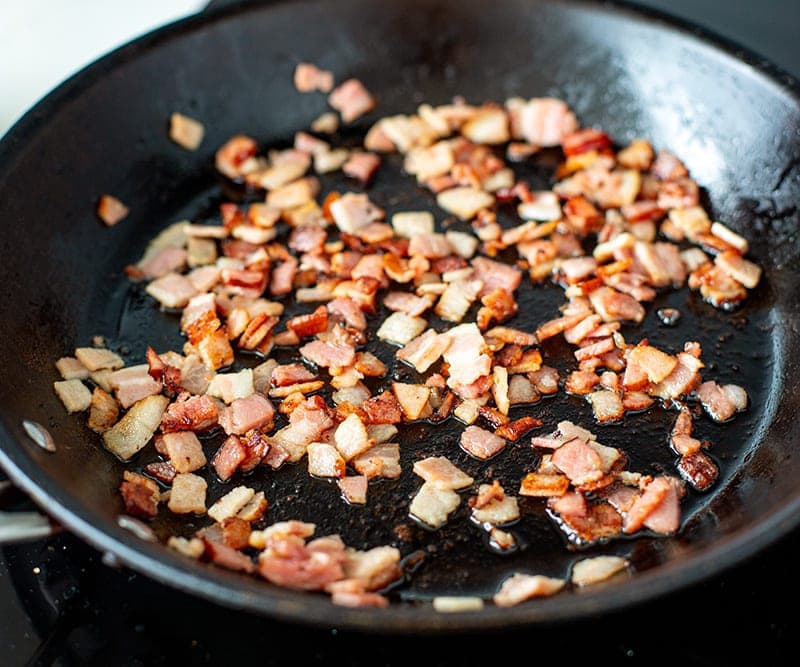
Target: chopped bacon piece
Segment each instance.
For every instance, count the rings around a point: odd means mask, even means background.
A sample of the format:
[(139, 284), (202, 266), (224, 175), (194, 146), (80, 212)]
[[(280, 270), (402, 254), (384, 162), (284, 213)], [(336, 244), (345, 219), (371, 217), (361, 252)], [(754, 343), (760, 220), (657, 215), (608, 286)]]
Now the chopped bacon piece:
[(565, 136), (575, 131), (578, 127), (577, 119), (564, 101), (553, 98), (534, 98), (526, 102), (522, 102), (519, 108), (510, 108), (512, 123), (512, 133), (515, 138), (522, 138), (529, 143), (544, 147), (550, 147), (559, 145)]
[(679, 503), (682, 489), (678, 480), (663, 476), (654, 478), (645, 488), (641, 495), (636, 498), (624, 517), (623, 532), (632, 534), (644, 526), (656, 532), (667, 533), (674, 532), (679, 527), (680, 517), (680, 508)]
[(222, 409), (219, 414), (219, 422), (226, 434), (243, 434), (251, 430), (264, 427), (271, 423), (274, 415), (274, 409), (269, 399), (258, 393), (254, 393), (244, 398), (236, 398), (229, 406)]
[(381, 158), (373, 153), (369, 152), (353, 151), (345, 163), (341, 167), (344, 174), (358, 180), (364, 185), (368, 184), (381, 164)]
[(604, 390), (592, 392), (586, 396), (587, 400), (591, 403), (596, 421), (600, 423), (619, 420), (624, 416), (624, 409), (622, 400), (616, 391)]
[(328, 312), (326, 307), (321, 305), (313, 313), (295, 316), (286, 322), (286, 327), (302, 338), (314, 335), (326, 330), (328, 322)]
[(326, 232), (323, 228), (316, 225), (300, 225), (292, 230), (288, 243), (289, 247), (299, 253), (320, 253), (323, 249), (327, 236)]
[(573, 584), (579, 586), (589, 585), (608, 580), (612, 577), (625, 569), (628, 565), (628, 561), (618, 556), (599, 556), (580, 560), (574, 564), (571, 579)]
[(688, 175), (688, 171), (681, 161), (675, 155), (668, 151), (662, 149), (658, 154), (651, 167), (651, 173), (661, 180), (673, 180), (683, 178)]
[(594, 387), (600, 382), (600, 379), (594, 371), (582, 371), (573, 371), (567, 378), (565, 385), (565, 390), (569, 393), (579, 395), (588, 395)]
[(606, 322), (621, 320), (633, 321), (639, 323), (644, 319), (645, 310), (635, 299), (628, 295), (621, 293), (610, 287), (602, 287), (589, 293), (589, 298), (594, 309)]
[(292, 291), (293, 283), (298, 267), (298, 262), (294, 257), (289, 257), (277, 266), (272, 272), (269, 287), (271, 294), (278, 296), (288, 294)]
[(367, 324), (366, 319), (359, 305), (352, 299), (345, 297), (339, 297), (328, 302), (327, 307), (329, 313), (343, 319), (346, 324), (350, 327), (361, 330), (366, 329)]
[(547, 366), (543, 366), (539, 370), (528, 373), (527, 376), (533, 384), (538, 393), (544, 395), (550, 395), (558, 392), (558, 387), (559, 375), (557, 370)]
[(580, 485), (600, 479), (604, 474), (602, 458), (595, 449), (579, 439), (573, 439), (555, 450), (552, 459), (553, 464), (568, 476), (573, 484)]
[(393, 393), (389, 391), (385, 391), (377, 396), (369, 399), (362, 403), (361, 408), (370, 424), (393, 424), (401, 422), (403, 418), (402, 408)]
[(239, 437), (235, 435), (230, 435), (219, 448), (212, 460), (212, 464), (218, 477), (223, 481), (227, 481), (240, 466), (247, 456), (247, 452)]
[(218, 150), (216, 154), (215, 163), (217, 170), (226, 176), (233, 179), (241, 175), (240, 168), (245, 161), (254, 156), (257, 151), (257, 144), (253, 139), (244, 135), (235, 135)]
[(163, 450), (177, 473), (183, 473), (192, 472), (206, 465), (206, 459), (200, 442), (195, 434), (190, 431), (184, 431), (161, 435)]
[(190, 396), (183, 395), (174, 402), (168, 406), (161, 418), (161, 430), (165, 433), (177, 431), (194, 431), (198, 432), (208, 430), (217, 424), (219, 415), (219, 408), (212, 398), (208, 396)]
[(346, 123), (350, 123), (372, 110), (376, 105), (376, 101), (359, 80), (352, 78), (342, 83), (333, 90), (328, 97), (328, 103), (341, 114), (342, 120)]
[(126, 206), (118, 199), (108, 194), (104, 194), (99, 199), (97, 206), (97, 214), (104, 223), (110, 227), (115, 225), (123, 219), (129, 214), (130, 209)]
[(400, 311), (412, 317), (416, 317), (421, 315), (430, 308), (433, 302), (429, 296), (421, 297), (405, 292), (393, 291), (388, 293), (384, 299), (384, 304), (389, 310), (396, 311)]
[(520, 487), (519, 494), (523, 496), (538, 497), (556, 497), (563, 496), (567, 491), (571, 482), (568, 477), (562, 474), (540, 473), (528, 473), (523, 479)]
[(166, 484), (171, 484), (175, 477), (177, 472), (171, 462), (163, 462), (159, 461), (148, 464), (144, 467), (144, 471), (151, 476)]
[(120, 486), (120, 492), (123, 498), (126, 513), (131, 515), (149, 519), (157, 515), (157, 507), (160, 495), (157, 483), (141, 475), (125, 470), (123, 481)]
[(632, 410), (633, 412), (646, 410), (654, 404), (655, 400), (646, 393), (637, 391), (625, 391), (622, 398), (623, 409), (627, 412)]
[(707, 454), (697, 450), (683, 455), (677, 465), (679, 471), (682, 477), (698, 491), (704, 491), (714, 484), (719, 475), (719, 470), (715, 463)]
[(448, 517), (459, 505), (461, 500), (459, 495), (454, 491), (437, 487), (433, 483), (425, 482), (420, 488), (412, 500), (409, 509), (410, 515), (433, 528), (438, 528), (446, 522)]
[(298, 91), (304, 93), (318, 91), (325, 93), (329, 93), (333, 88), (334, 82), (334, 77), (332, 72), (320, 69), (312, 64), (300, 62), (296, 67), (294, 74), (294, 85)]
[(414, 473), (423, 478), (425, 482), (440, 490), (456, 490), (468, 487), (473, 483), (474, 479), (455, 466), (450, 460), (441, 456), (431, 457), (415, 462), (413, 468)]
[(654, 347), (647, 345), (638, 345), (631, 350), (628, 356), (628, 368), (632, 367), (641, 369), (647, 377), (650, 382), (657, 383), (664, 381), (678, 366), (678, 359), (663, 352)]
[(348, 476), (340, 478), (337, 483), (344, 499), (351, 504), (366, 504), (367, 486), (368, 477), (361, 475), (357, 476)]
[(531, 416), (525, 416), (498, 427), (495, 431), (495, 435), (507, 440), (515, 441), (534, 428), (541, 426), (543, 422), (539, 419)]
[(532, 598), (550, 596), (560, 591), (566, 583), (564, 580), (538, 575), (519, 574), (515, 574), (504, 580), (498, 592), (494, 595), (493, 600), (498, 607), (511, 607)]
[(612, 143), (610, 138), (605, 132), (592, 128), (584, 128), (567, 134), (562, 137), (562, 145), (564, 153), (568, 156), (577, 155), (591, 151), (596, 151), (601, 152), (611, 148)]
[(483, 287), (481, 291), (480, 296), (490, 293), (499, 288), (507, 292), (512, 293), (519, 287), (522, 276), (522, 272), (515, 268), (499, 262), (483, 257), (474, 257), (471, 263), (476, 275), (483, 281)]
[(217, 565), (224, 568), (235, 571), (241, 571), (249, 574), (256, 570), (251, 558), (239, 551), (224, 544), (204, 539), (205, 551), (208, 558)]
[(723, 422), (728, 420), (736, 413), (736, 406), (727, 393), (715, 382), (710, 381), (701, 384), (697, 391), (697, 395), (706, 411), (716, 422)]
[(306, 359), (320, 367), (344, 367), (349, 366), (355, 361), (355, 351), (352, 347), (348, 347), (343, 345), (316, 340), (306, 344), (300, 348), (300, 352)]
[(294, 384), (315, 380), (317, 376), (300, 363), (292, 363), (290, 364), (280, 365), (276, 366), (272, 372), (271, 378), (271, 382), (273, 386), (281, 387)]
[(460, 444), (462, 448), (474, 457), (484, 460), (488, 459), (496, 455), (506, 446), (506, 442), (503, 438), (481, 428), (473, 425), (467, 427), (461, 435)]

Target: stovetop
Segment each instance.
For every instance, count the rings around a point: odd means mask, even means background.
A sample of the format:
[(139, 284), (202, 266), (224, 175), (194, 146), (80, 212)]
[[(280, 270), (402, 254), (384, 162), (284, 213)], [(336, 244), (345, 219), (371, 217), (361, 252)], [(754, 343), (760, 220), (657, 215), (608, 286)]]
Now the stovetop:
[[(796, 530), (752, 560), (694, 587), (627, 610), (579, 622), (483, 634), (405, 638), (309, 628), (231, 611), (171, 589), (133, 572), (104, 562), (100, 554), (68, 532), (50, 538), (0, 549), (0, 665), (111, 665), (234, 664), (236, 660), (256, 660), (259, 665), (285, 665), (290, 660), (301, 665), (470, 665), (523, 660), (531, 663), (654, 664), (707, 665), (743, 664), (752, 660), (768, 665), (796, 664), (800, 643), (800, 618), (794, 608), (800, 589), (795, 565), (800, 551), (800, 530)], [(660, 8), (697, 21), (743, 43), (800, 76), (800, 52), (794, 34), (800, 21), (800, 2), (785, 0), (755, 3), (750, 0), (643, 0), (640, 4)], [(31, 510), (30, 501), (15, 493), (3, 499), (3, 509)]]

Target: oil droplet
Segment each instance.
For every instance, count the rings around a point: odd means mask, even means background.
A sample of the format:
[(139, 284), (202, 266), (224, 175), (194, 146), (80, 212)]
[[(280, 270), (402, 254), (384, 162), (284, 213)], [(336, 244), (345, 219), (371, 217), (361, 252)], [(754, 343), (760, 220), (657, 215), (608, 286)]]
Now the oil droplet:
[(657, 310), (657, 316), (663, 325), (671, 327), (676, 325), (681, 318), (681, 313), (678, 309), (672, 308), (661, 308)]

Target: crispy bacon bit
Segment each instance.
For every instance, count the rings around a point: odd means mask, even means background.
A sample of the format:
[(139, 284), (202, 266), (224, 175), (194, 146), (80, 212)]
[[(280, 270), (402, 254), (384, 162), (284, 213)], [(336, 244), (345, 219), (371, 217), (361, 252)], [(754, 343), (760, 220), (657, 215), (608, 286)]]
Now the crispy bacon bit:
[(645, 310), (634, 298), (626, 294), (621, 293), (610, 287), (602, 287), (593, 291), (589, 295), (592, 306), (605, 322), (609, 322), (621, 320), (640, 323), (644, 319)]
[(253, 157), (257, 151), (257, 144), (253, 139), (244, 135), (236, 135), (230, 139), (217, 151), (215, 162), (217, 170), (229, 178), (236, 178), (241, 175), (240, 168), (248, 159)]
[(208, 396), (189, 396), (183, 395), (167, 407), (161, 419), (160, 429), (165, 433), (180, 431), (190, 431), (201, 432), (211, 428), (217, 424), (219, 415), (219, 409), (216, 403)]
[(170, 121), (169, 136), (172, 141), (184, 148), (192, 151), (197, 150), (202, 142), (205, 132), (204, 124), (188, 116), (173, 111), (170, 117)]
[(326, 70), (322, 70), (312, 64), (300, 62), (296, 67), (294, 74), (294, 85), (298, 91), (304, 93), (318, 91), (325, 93), (329, 93), (333, 88), (334, 82), (334, 77), (332, 72)]
[(671, 533), (678, 529), (680, 521), (680, 510), (679, 503), (682, 492), (682, 487), (676, 479), (663, 476), (654, 478), (645, 488), (643, 492), (633, 503), (625, 515), (623, 529), (625, 533), (632, 533), (643, 527), (662, 533)]
[(463, 449), (473, 456), (482, 460), (488, 459), (496, 455), (506, 446), (506, 442), (503, 438), (483, 429), (473, 425), (467, 427), (461, 435), (460, 444)]
[(254, 429), (265, 427), (271, 424), (274, 414), (274, 409), (270, 401), (262, 395), (257, 393), (253, 393), (246, 397), (233, 400), (229, 406), (222, 409), (219, 414), (219, 423), (226, 434), (243, 434)]
[(319, 306), (313, 313), (297, 316), (289, 319), (286, 323), (287, 328), (293, 331), (298, 337), (302, 338), (315, 335), (327, 329), (328, 319), (328, 312), (326, 306)]
[(594, 387), (599, 384), (600, 379), (594, 371), (573, 371), (567, 378), (565, 385), (565, 390), (569, 393), (579, 395), (588, 395)]
[(473, 478), (466, 474), (444, 457), (431, 457), (415, 462), (413, 468), (414, 473), (418, 475), (435, 488), (443, 490), (456, 490), (468, 487), (474, 482)]
[(381, 164), (381, 158), (373, 153), (359, 151), (351, 153), (349, 157), (343, 164), (341, 168), (345, 175), (357, 179), (364, 185), (368, 184)]
[(566, 583), (564, 580), (538, 575), (531, 575), (518, 573), (504, 580), (498, 592), (494, 595), (493, 600), (498, 607), (511, 607), (532, 598), (550, 596), (560, 591)]
[(346, 123), (350, 123), (372, 110), (376, 105), (376, 101), (362, 83), (356, 79), (349, 79), (338, 86), (331, 92), (328, 98), (328, 103), (341, 114), (342, 120)]
[(736, 406), (727, 393), (715, 382), (712, 381), (701, 384), (697, 391), (697, 395), (706, 411), (716, 422), (724, 422), (730, 419), (736, 413)]
[(573, 584), (579, 586), (589, 585), (605, 581), (609, 579), (627, 568), (629, 564), (624, 558), (617, 556), (599, 556), (580, 560), (573, 565), (571, 579)]
[(542, 473), (528, 473), (523, 479), (520, 487), (519, 494), (523, 496), (542, 497), (556, 497), (563, 496), (567, 491), (571, 482), (567, 476), (562, 474)]
[(321, 367), (344, 367), (349, 366), (355, 361), (355, 350), (351, 347), (335, 343), (324, 342), (316, 339), (300, 348), (300, 353), (309, 361)]
[(120, 492), (123, 498), (126, 513), (148, 519), (156, 516), (158, 503), (160, 495), (157, 484), (144, 476), (124, 470), (123, 481), (120, 486)]
[(170, 484), (172, 483), (177, 472), (171, 462), (163, 462), (159, 461), (148, 464), (144, 468), (144, 472), (162, 482), (166, 484)]
[(543, 422), (539, 419), (531, 416), (525, 416), (498, 427), (495, 431), (495, 435), (508, 440), (515, 441), (534, 428), (541, 426)]
[(430, 482), (425, 482), (411, 501), (409, 508), (410, 515), (433, 528), (438, 528), (444, 524), (451, 513), (456, 510), (460, 503), (460, 496), (454, 491), (438, 487)]
[(370, 424), (394, 424), (403, 421), (403, 415), (402, 408), (392, 392), (388, 391), (382, 393), (363, 402), (361, 408)]
[(624, 408), (622, 400), (620, 396), (616, 391), (604, 390), (591, 392), (586, 397), (592, 406), (595, 418), (600, 423), (619, 420), (624, 416)]
[[(711, 458), (706, 454), (697, 450), (682, 456), (677, 466), (680, 474), (692, 487), (699, 491), (704, 491), (711, 487), (717, 479), (719, 475), (719, 469)], [(673, 436), (673, 440), (677, 437), (681, 436)]]
[(110, 227), (115, 225), (123, 219), (129, 214), (130, 209), (126, 206), (118, 199), (108, 194), (104, 194), (99, 199), (97, 207), (97, 214), (104, 223)]

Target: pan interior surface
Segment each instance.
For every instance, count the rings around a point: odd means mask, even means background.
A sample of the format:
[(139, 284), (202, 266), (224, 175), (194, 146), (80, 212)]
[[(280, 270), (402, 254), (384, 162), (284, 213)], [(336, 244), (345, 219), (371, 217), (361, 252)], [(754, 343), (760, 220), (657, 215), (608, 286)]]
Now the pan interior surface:
[[(230, 605), (300, 621), (385, 630), (463, 629), (572, 618), (619, 607), (692, 583), (750, 554), (795, 525), (798, 506), (797, 400), (791, 384), (798, 365), (797, 199), (800, 192), (800, 106), (796, 91), (684, 30), (621, 8), (574, 3), (508, 1), (501, 9), (483, 2), (297, 2), (248, 7), (174, 25), (121, 49), (65, 84), (25, 117), (0, 145), (0, 218), (5, 226), (1, 286), (8, 342), (0, 351), (0, 415), (4, 439), (2, 462), (18, 483), (71, 529), (153, 577)], [(160, 312), (139, 286), (130, 285), (121, 269), (139, 259), (150, 238), (172, 221), (213, 217), (221, 199), (242, 194), (227, 190), (213, 171), (213, 151), (234, 133), (247, 133), (264, 146), (285, 146), (326, 108), (322, 95), (299, 95), (291, 84), (296, 62), (311, 61), (343, 78), (357, 77), (380, 98), (379, 110), (339, 137), (352, 142), (380, 115), (413, 112), (420, 102), (443, 103), (460, 94), (471, 102), (551, 95), (567, 100), (585, 126), (603, 127), (620, 145), (640, 136), (679, 155), (702, 187), (712, 213), (751, 240), (751, 253), (765, 269), (765, 280), (733, 314), (716, 311), (685, 290), (658, 297), (642, 326), (624, 330), (628, 341), (644, 338), (674, 353), (687, 340), (700, 340), (713, 379), (744, 385), (752, 405), (730, 425), (698, 419), (698, 438), (710, 440), (721, 474), (713, 491), (684, 500), (684, 529), (674, 538), (621, 540), (580, 552), (570, 551), (539, 500), (523, 500), (523, 521), (511, 528), (523, 547), (504, 557), (490, 551), (481, 528), (470, 523), (466, 503), (441, 531), (430, 532), (408, 521), (406, 507), (419, 481), (408, 471), (415, 459), (442, 453), (482, 482), (488, 465), (472, 460), (457, 447), (460, 426), (408, 425), (401, 430), (403, 481), (371, 485), (367, 508), (345, 506), (333, 485), (309, 478), (302, 463), (279, 472), (259, 471), (241, 481), (268, 492), (270, 522), (291, 518), (314, 521), (319, 535), (338, 532), (348, 544), (360, 549), (390, 543), (425, 557), (396, 594), (402, 601), (379, 613), (336, 609), (322, 596), (298, 594), (180, 558), (117, 527), (116, 516), (122, 509), (117, 490), (124, 467), (106, 452), (80, 417), (67, 416), (51, 389), (55, 361), (100, 334), (131, 363), (140, 363), (147, 344), (159, 350), (182, 348), (175, 314)], [(630, 580), (503, 610), (446, 617), (413, 602), (442, 594), (491, 595), (504, 577), (517, 570), (565, 577), (577, 557), (615, 552), (631, 559), (634, 573)], [(665, 434), (674, 414), (657, 409), (614, 426), (592, 427), (601, 442), (624, 449), (639, 472), (675, 471)], [(430, 194), (410, 187), (395, 156), (382, 168), (368, 194), (388, 215), (397, 210), (430, 210), (443, 217)], [(561, 289), (525, 283), (519, 294), (520, 314), (508, 324), (529, 330), (556, 315)], [(586, 402), (563, 395), (517, 411), (544, 419), (544, 434), (562, 418), (593, 424)], [(492, 473), (511, 493), (536, 459), (522, 440), (491, 463)], [(207, 136), (196, 154), (184, 151), (167, 140), (166, 123), (174, 110), (203, 120)], [(129, 218), (107, 230), (94, 217), (94, 202), (106, 191), (132, 206)], [(22, 418), (46, 424), (59, 446), (52, 456), (32, 445), (21, 428)], [(546, 153), (519, 173), (537, 187), (550, 187), (555, 157)], [(174, 531), (187, 534), (204, 524), (160, 518), (153, 528), (162, 536)], [(684, 316), (675, 328), (661, 327), (654, 311), (665, 305), (679, 308)], [(548, 342), (542, 352), (554, 366), (564, 362), (568, 350)], [(209, 504), (230, 488), (210, 478)], [(367, 348), (387, 360), (392, 349), (373, 339)], [(391, 368), (394, 379), (414, 379), (401, 365)], [(324, 190), (342, 189), (344, 181), (325, 177)], [(398, 543), (398, 526), (406, 526), (411, 539)], [(155, 459), (149, 448), (136, 466)], [(205, 443), (209, 459), (219, 440)]]

